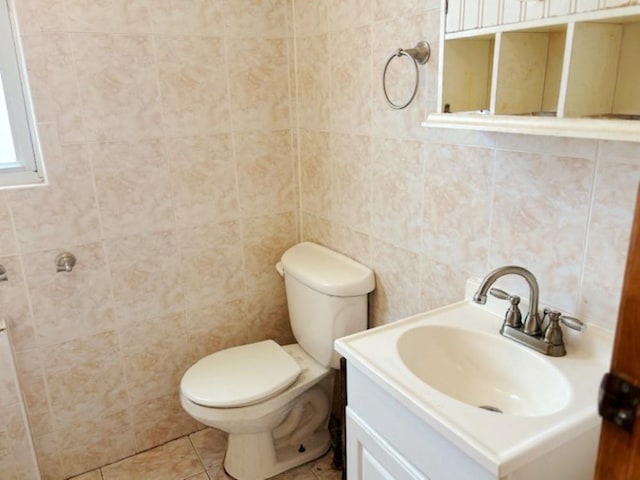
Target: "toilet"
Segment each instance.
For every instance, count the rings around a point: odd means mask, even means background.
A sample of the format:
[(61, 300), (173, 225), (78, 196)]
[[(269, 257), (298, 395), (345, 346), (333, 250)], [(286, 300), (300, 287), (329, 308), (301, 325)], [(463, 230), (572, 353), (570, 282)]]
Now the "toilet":
[(367, 328), (367, 294), (375, 288), (373, 271), (357, 262), (327, 248), (310, 242), (303, 242), (287, 250), (276, 267), (284, 278), (291, 328), (298, 343), (282, 346), (271, 340), (226, 349), (204, 357), (189, 368), (183, 376), (180, 387), (180, 402), (185, 411), (200, 422), (228, 433), (228, 444), (223, 465), (227, 473), (238, 480), (263, 480), (319, 457), (330, 448), (328, 424), (332, 401), (334, 371), (339, 367), (339, 359), (333, 348), (334, 340)]

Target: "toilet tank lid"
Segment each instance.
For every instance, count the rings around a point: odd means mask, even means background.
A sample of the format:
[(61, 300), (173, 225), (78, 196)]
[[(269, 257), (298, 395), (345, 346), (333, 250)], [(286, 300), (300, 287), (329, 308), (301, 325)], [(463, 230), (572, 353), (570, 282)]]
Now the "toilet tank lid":
[(346, 297), (363, 295), (372, 291), (375, 287), (374, 273), (369, 268), (341, 254), (320, 245), (310, 242), (303, 242), (292, 247), (283, 254), (281, 261), (285, 274), (289, 274), (304, 284), (322, 293), (329, 295)]

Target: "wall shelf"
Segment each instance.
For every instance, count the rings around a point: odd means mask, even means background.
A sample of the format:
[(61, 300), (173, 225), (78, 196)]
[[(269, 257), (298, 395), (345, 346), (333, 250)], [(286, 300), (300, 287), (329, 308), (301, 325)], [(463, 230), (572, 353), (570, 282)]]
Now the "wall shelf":
[[(443, 50), (440, 65), (438, 110), (428, 117), (422, 126), (475, 129), (481, 130), (632, 141), (640, 141), (640, 7), (635, 5), (550, 17), (551, 5), (542, 0), (542, 6), (529, 22), (526, 11), (531, 1), (519, 13), (521, 21), (513, 23), (510, 11), (509, 23), (469, 29), (469, 25), (482, 25), (483, 13), (490, 2), (483, 2), (484, 10), (472, 8), (474, 22), (464, 18), (467, 0), (449, 0), (450, 10), (461, 16), (459, 23), (443, 15), (441, 26), (448, 29), (442, 35)], [(498, 19), (504, 19), (505, 12), (498, 12)], [(576, 3), (591, 9), (591, 3)], [(463, 2), (452, 10), (451, 3)], [(564, 10), (556, 5), (558, 11)]]

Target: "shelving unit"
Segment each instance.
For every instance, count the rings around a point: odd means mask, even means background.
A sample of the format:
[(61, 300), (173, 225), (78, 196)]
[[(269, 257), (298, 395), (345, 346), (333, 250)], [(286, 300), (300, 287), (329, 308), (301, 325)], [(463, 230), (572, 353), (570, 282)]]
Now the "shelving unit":
[[(640, 6), (631, 4), (637, 0), (600, 0), (610, 4), (624, 2), (626, 6), (552, 16), (570, 6), (565, 0), (550, 4), (550, 0), (541, 0), (536, 13), (531, 12), (531, 1), (521, 7), (519, 22), (505, 23), (505, 11), (497, 12), (503, 23), (468, 30), (469, 20), (465, 21), (468, 0), (449, 0), (451, 13), (451, 2), (462, 2), (452, 10), (459, 16), (457, 22), (443, 17), (441, 26), (449, 30), (442, 35), (443, 50), (440, 71), (438, 112), (430, 115), (424, 126), (445, 127), (640, 141)], [(477, 25), (482, 24), (489, 5), (507, 5), (507, 2), (485, 2), (471, 9)], [(593, 3), (588, 0), (579, 0), (572, 4), (574, 8), (593, 9)], [(528, 8), (535, 20), (526, 21)]]

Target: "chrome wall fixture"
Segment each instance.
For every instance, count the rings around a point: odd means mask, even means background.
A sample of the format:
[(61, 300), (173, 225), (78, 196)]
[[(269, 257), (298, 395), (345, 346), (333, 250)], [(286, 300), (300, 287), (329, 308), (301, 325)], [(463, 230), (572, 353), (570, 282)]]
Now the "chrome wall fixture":
[(56, 256), (55, 260), (56, 268), (56, 272), (71, 272), (76, 263), (76, 257), (71, 253), (67, 252), (63, 252)]
[[(419, 41), (414, 48), (406, 49), (398, 48), (392, 55), (385, 64), (382, 77), (382, 86), (385, 99), (392, 108), (398, 110), (406, 108), (414, 99), (417, 93), (419, 84), (419, 69), (418, 65), (422, 65), (426, 64), (430, 57), (431, 53), (431, 49), (430, 44), (426, 41)], [(397, 104), (390, 99), (387, 91), (386, 80), (387, 71), (392, 59), (404, 56), (412, 59), (415, 69), (415, 84), (410, 97), (405, 103)]]

